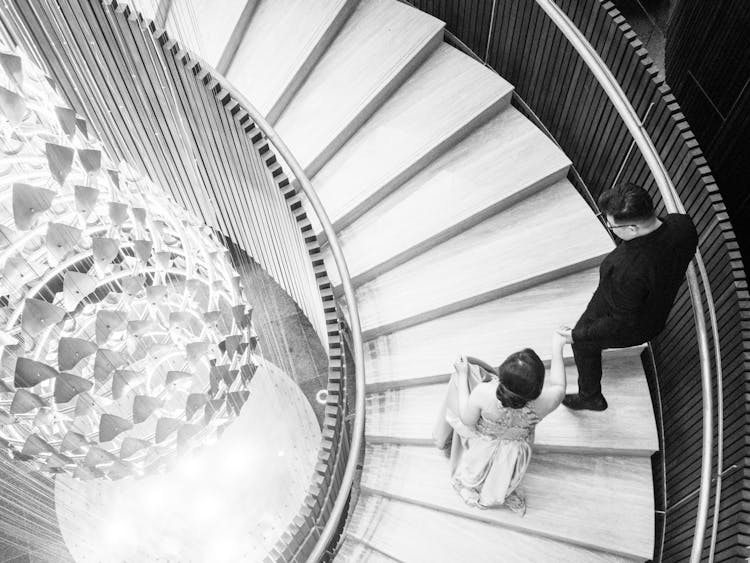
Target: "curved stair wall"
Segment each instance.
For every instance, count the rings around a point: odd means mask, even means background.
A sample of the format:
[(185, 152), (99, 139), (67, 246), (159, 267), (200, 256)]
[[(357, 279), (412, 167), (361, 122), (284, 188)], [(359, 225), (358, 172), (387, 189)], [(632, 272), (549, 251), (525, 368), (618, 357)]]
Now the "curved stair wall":
[[(560, 0), (556, 2), (595, 47), (625, 91), (656, 146), (688, 214), (693, 218), (701, 234), (700, 244), (716, 306), (723, 373), (724, 460), (718, 469), (717, 449), (713, 451), (714, 476), (721, 472), (723, 482), (715, 545), (715, 561), (748, 556), (744, 532), (750, 519), (742, 491), (747, 490), (747, 456), (748, 402), (745, 392), (750, 348), (747, 283), (735, 236), (712, 173), (678, 104), (641, 42), (612, 2), (597, 0)], [(519, 107), (535, 115), (570, 158), (593, 199), (621, 178), (645, 184), (659, 201), (654, 179), (614, 106), (583, 61), (538, 3), (522, 0), (464, 1), (459, 10), (448, 0), (414, 0), (413, 5), (445, 21), (448, 30), (486, 63), (516, 85)], [(663, 550), (657, 545), (655, 556), (666, 561), (683, 561), (689, 557), (697, 507), (701, 460), (701, 396), (700, 369), (690, 300), (684, 286), (664, 332), (652, 344), (658, 383), (656, 395), (663, 426), (663, 459), (655, 459), (666, 474), (654, 476), (657, 485), (665, 479), (667, 489), (656, 494), (658, 520), (663, 519)], [(709, 517), (702, 556), (707, 559), (711, 550), (712, 523)], [(717, 510), (713, 485), (710, 516)], [(714, 402), (717, 396), (717, 381), (714, 377)]]
[[(204, 67), (155, 25), (116, 2), (78, 2), (65, 0), (42, 5), (1, 5), (0, 17), (9, 39), (37, 59), (59, 86), (77, 112), (92, 121), (98, 134), (124, 155), (170, 188), (175, 199), (204, 219), (207, 224), (258, 261), (296, 301), (312, 323), (329, 353), (328, 390), (319, 456), (305, 502), (270, 556), (279, 560), (292, 560), (298, 552), (310, 553), (331, 513), (349, 457), (350, 431), (345, 420), (352, 408), (345, 380), (345, 364), (351, 361), (345, 352), (335, 301), (314, 229), (302, 204), (301, 195), (289, 180), (268, 139), (239, 104)], [(91, 34), (97, 41), (87, 41)]]

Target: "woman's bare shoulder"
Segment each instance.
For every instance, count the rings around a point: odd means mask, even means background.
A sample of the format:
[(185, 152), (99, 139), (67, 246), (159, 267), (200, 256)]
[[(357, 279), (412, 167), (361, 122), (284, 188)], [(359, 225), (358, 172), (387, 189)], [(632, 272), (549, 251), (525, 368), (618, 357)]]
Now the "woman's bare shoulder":
[(489, 382), (484, 382), (479, 384), (475, 387), (474, 391), (483, 402), (491, 400), (493, 401), (496, 400), (496, 395), (497, 383), (491, 381)]

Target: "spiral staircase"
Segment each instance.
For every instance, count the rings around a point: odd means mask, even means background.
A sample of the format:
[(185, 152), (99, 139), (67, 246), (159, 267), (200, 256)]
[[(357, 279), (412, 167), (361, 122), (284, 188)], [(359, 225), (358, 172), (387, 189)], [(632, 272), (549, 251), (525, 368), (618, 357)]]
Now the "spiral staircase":
[[(224, 10), (211, 10), (209, 0), (195, 2), (202, 34), (212, 40), (203, 55), (264, 113), (307, 171), (336, 230), (354, 281), (365, 342), (367, 394), (366, 445), (359, 495), (342, 536), (337, 561), (626, 561), (650, 559), (654, 542), (654, 507), (650, 456), (658, 447), (651, 402), (638, 348), (606, 353), (603, 388), (611, 406), (605, 413), (573, 412), (561, 407), (539, 425), (531, 465), (522, 486), (529, 510), (523, 519), (503, 508), (480, 510), (466, 506), (449, 485), (447, 457), (432, 445), (431, 430), (456, 354), (467, 353), (497, 364), (510, 352), (529, 345), (548, 361), (553, 328), (576, 321), (597, 283), (597, 264), (614, 245), (586, 203), (566, 177), (571, 163), (556, 145), (511, 105), (513, 86), (445, 41), (443, 23), (396, 0), (264, 0), (228, 3)], [(568, 358), (568, 392), (575, 392), (578, 374)], [(327, 268), (335, 284), (341, 282), (329, 254)]]

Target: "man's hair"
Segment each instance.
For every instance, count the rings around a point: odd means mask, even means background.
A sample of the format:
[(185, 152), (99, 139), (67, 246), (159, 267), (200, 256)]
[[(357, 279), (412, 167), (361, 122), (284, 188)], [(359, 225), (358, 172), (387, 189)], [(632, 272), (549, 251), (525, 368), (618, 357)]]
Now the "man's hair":
[(652, 199), (646, 190), (632, 182), (624, 182), (618, 184), (611, 189), (602, 193), (599, 198), (598, 203), (601, 212), (612, 217), (618, 221), (645, 221), (654, 218), (654, 208)]
[(532, 349), (526, 348), (509, 356), (498, 368), (499, 382), (496, 392), (496, 396), (501, 402), (504, 407), (517, 409), (522, 407), (529, 401), (536, 399), (541, 393), (544, 382), (545, 368), (540, 358)]

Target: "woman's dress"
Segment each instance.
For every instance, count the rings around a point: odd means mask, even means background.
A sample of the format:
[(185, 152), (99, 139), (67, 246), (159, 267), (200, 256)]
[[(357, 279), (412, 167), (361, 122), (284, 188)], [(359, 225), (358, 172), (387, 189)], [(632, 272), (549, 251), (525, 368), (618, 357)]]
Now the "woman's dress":
[[(520, 483), (530, 462), (535, 426), (539, 421), (532, 402), (520, 409), (505, 408), (498, 400), (495, 412), (483, 412), (474, 428), (461, 423), (458, 407), (458, 377), (455, 373), (451, 380), (443, 407), (433, 432), (433, 437), (438, 447), (445, 448), (452, 433), (450, 461), (451, 482), (468, 505), (483, 507), (506, 504), (519, 511), (524, 509), (523, 500), (513, 493)], [(471, 364), (468, 381), (470, 391), (479, 383), (490, 380), (488, 375)]]

